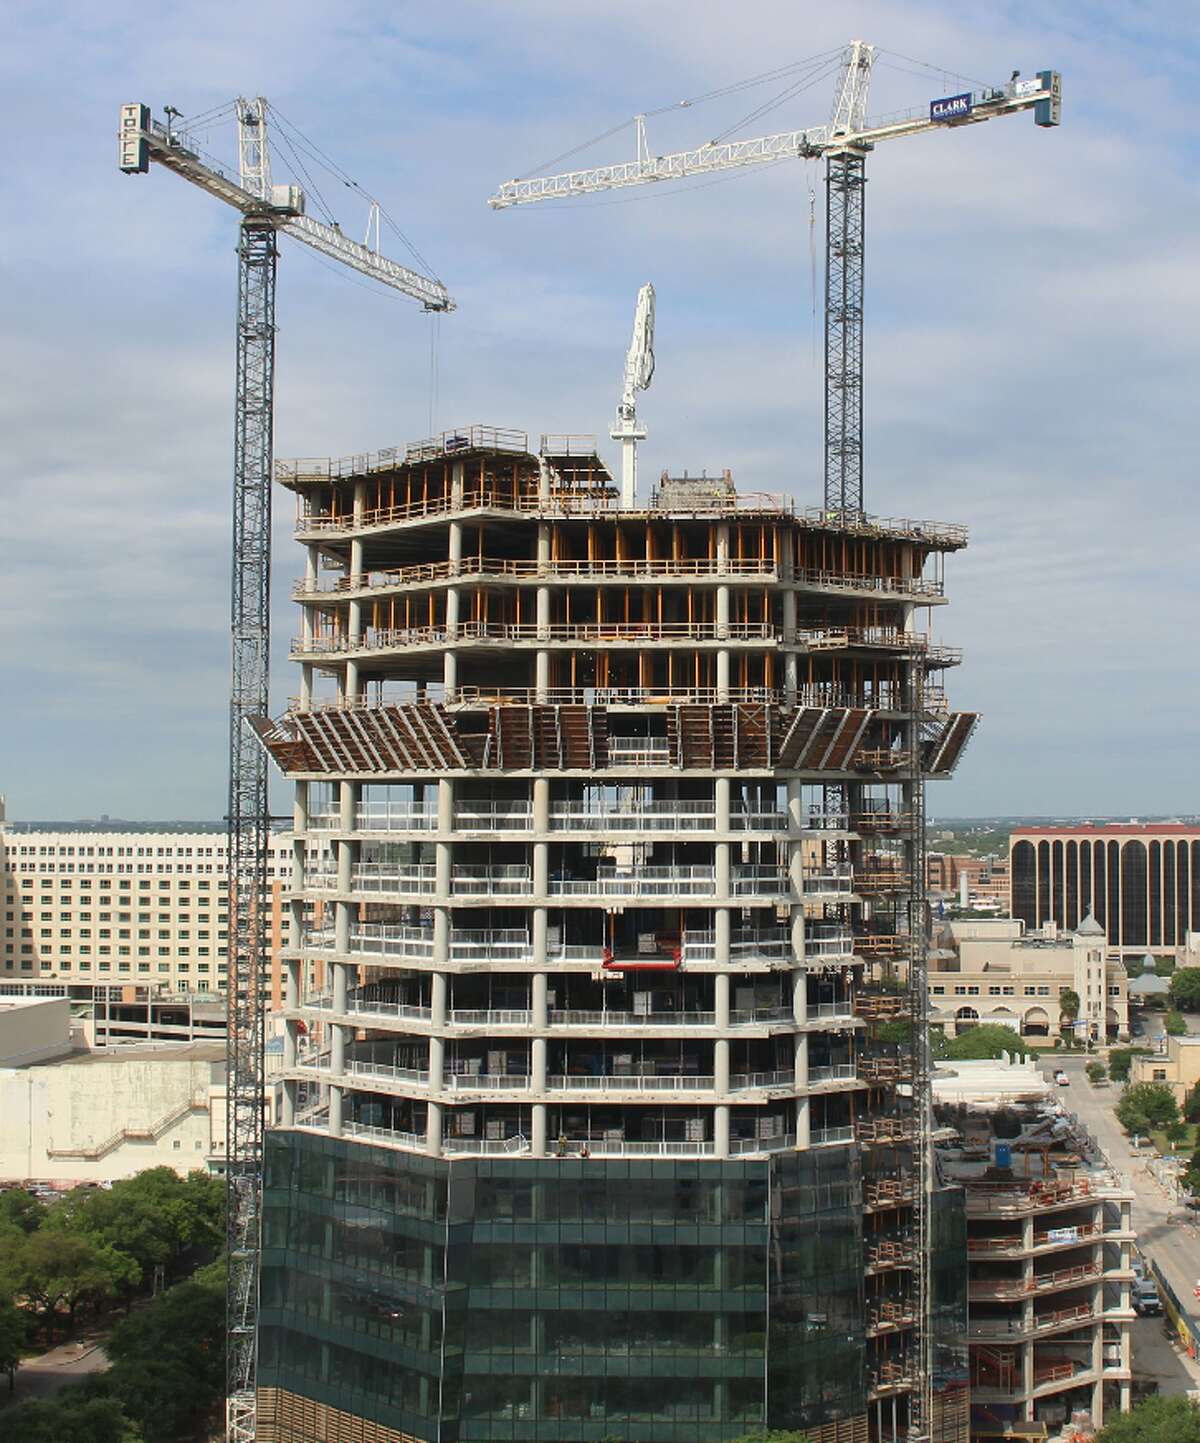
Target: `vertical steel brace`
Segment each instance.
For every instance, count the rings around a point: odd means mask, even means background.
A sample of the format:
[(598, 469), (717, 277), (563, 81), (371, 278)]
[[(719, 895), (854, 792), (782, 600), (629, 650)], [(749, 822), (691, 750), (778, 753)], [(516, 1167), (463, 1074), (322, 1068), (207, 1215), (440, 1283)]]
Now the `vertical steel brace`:
[(825, 341), (825, 510), (839, 517), (859, 518), (863, 511), (862, 429), (863, 413), (863, 313), (865, 229), (865, 155), (861, 150), (847, 149), (827, 154)]
[(248, 217), (241, 226), (239, 247), (231, 611), (232, 657), (229, 748), (228, 875), (230, 920), (227, 979), (227, 1105), (226, 1140), (228, 1285), (227, 1302), (227, 1443), (252, 1443), (255, 1438), (264, 1102), (264, 991), (268, 945), (267, 865), (269, 832), (267, 757), (246, 724), (247, 718), (269, 714), (269, 597), (275, 322), (276, 238), (274, 225), (262, 217)]

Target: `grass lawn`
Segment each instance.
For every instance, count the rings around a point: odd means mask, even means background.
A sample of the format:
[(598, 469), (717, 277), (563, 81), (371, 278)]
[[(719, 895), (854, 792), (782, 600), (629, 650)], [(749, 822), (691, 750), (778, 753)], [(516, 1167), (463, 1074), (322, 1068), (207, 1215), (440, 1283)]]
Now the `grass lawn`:
[(1174, 1151), (1181, 1155), (1190, 1155), (1198, 1144), (1197, 1138), (1198, 1128), (1196, 1124), (1188, 1124), (1188, 1134), (1187, 1139), (1179, 1144), (1174, 1150), (1161, 1131), (1155, 1131), (1152, 1135), (1152, 1140), (1159, 1151), (1165, 1155), (1169, 1155)]

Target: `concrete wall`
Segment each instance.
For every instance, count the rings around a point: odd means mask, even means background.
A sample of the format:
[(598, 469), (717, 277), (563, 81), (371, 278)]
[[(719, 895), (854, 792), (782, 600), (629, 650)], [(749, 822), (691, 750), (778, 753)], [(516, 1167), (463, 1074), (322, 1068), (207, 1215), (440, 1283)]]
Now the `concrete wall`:
[[(68, 998), (23, 998), (0, 1001), (0, 1067), (18, 1067), (64, 1055), (71, 1051), (70, 1030), (70, 1003)], [(0, 1120), (6, 1116), (0, 1109)]]
[(218, 1065), (210, 1060), (175, 1058), (164, 1054), (129, 1057), (103, 1055), (42, 1066), (0, 1070), (0, 1180), (97, 1181), (127, 1177), (152, 1166), (168, 1165), (182, 1174), (207, 1165), (212, 1149), (211, 1118), (214, 1092), (221, 1099), (216, 1110), (223, 1116), (223, 1086)]

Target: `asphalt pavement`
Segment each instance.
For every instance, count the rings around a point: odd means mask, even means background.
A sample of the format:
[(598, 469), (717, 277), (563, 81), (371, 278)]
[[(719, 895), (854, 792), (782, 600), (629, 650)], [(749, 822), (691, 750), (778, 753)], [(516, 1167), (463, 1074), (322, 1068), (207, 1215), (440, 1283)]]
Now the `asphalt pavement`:
[(86, 1374), (106, 1370), (109, 1364), (101, 1342), (85, 1339), (80, 1341), (60, 1345), (39, 1356), (27, 1359), (18, 1366), (15, 1388), (12, 1394), (0, 1383), (0, 1405), (50, 1396), (67, 1384), (77, 1382)]

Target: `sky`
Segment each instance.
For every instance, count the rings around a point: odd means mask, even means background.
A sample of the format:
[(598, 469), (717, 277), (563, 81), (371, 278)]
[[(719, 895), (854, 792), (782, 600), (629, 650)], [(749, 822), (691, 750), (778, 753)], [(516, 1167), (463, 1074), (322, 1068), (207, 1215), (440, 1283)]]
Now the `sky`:
[[(672, 106), (646, 123), (654, 153), (695, 145), (732, 127), (786, 82), (683, 108), (675, 104), (863, 37), (881, 48), (868, 109), (874, 116), (1011, 75), (1062, 71), (1063, 125), (1041, 130), (1028, 115), (881, 145), (868, 162), (864, 494), (872, 513), (966, 522), (972, 545), (946, 562), (951, 605), (933, 614), (935, 637), (966, 651), (948, 680), (952, 705), (984, 714), (954, 781), (931, 787), (932, 815), (1141, 815), (1197, 812), (1196, 435), (1200, 243), (1195, 127), (1200, 11), (1163, 0), (963, 6), (950, 0), (847, 0), (835, 7), (785, 0), (516, 0), (438, 5), (372, 0), (88, 6), (69, 0), (55, 8), (18, 3), (7, 22), (0, 101), (10, 140), (0, 227), (2, 492), (0, 780), (11, 820), (219, 818), (225, 809), (235, 212), (164, 170), (128, 177), (115, 167), (118, 106), (131, 100), (196, 116), (238, 95), (260, 95), (375, 196), (448, 286), (459, 308), (440, 320), (286, 241), (279, 265), (276, 455), (327, 456), (377, 449), (471, 422), (600, 435), (605, 454), (639, 284), (657, 287), (656, 377), (642, 401), (641, 475), (730, 467), (739, 486), (820, 502), (822, 174), (800, 161), (703, 180), (493, 213), (485, 201), (498, 184), (622, 125), (564, 166), (633, 158), (632, 115)], [(275, 494), (273, 710), (297, 690), (287, 643), (298, 627), (289, 584), (301, 569), (289, 492)], [(735, 133), (749, 135), (824, 123), (833, 94), (826, 80)], [(361, 196), (314, 171), (321, 194), (350, 235), (366, 228)], [(230, 129), (207, 136), (206, 149), (235, 161)]]

